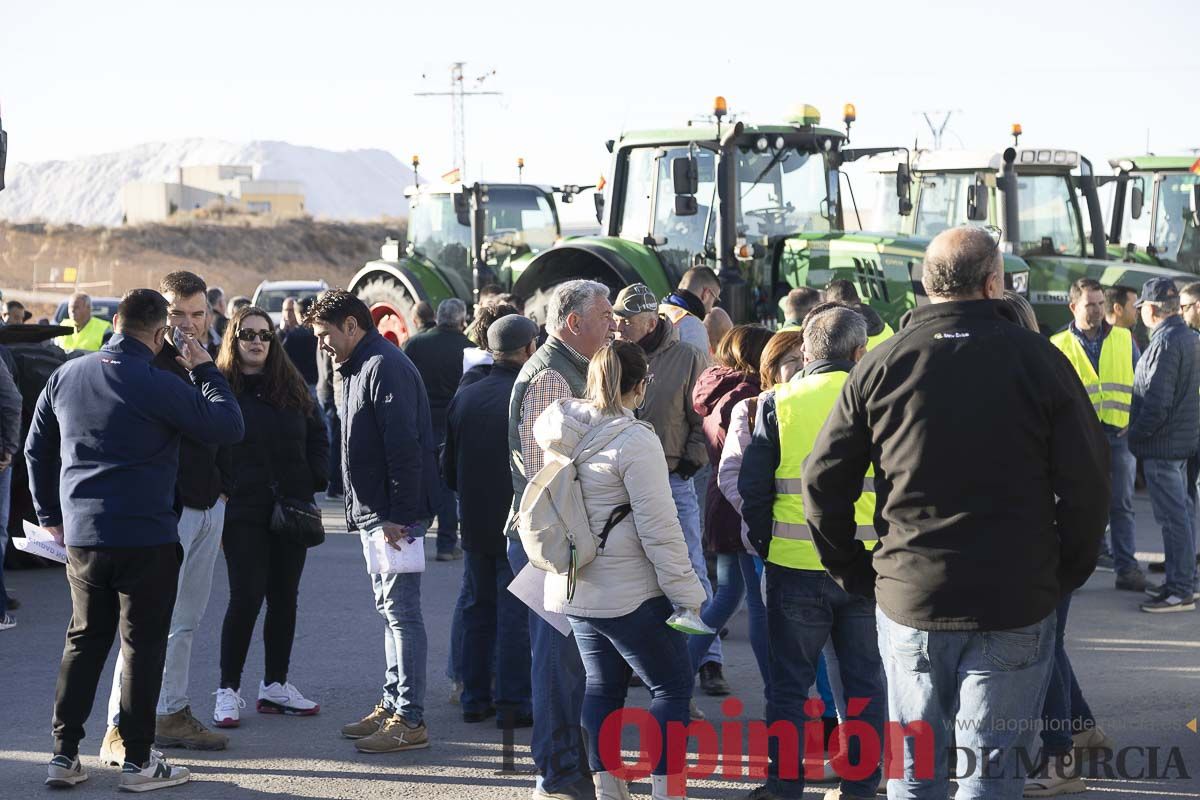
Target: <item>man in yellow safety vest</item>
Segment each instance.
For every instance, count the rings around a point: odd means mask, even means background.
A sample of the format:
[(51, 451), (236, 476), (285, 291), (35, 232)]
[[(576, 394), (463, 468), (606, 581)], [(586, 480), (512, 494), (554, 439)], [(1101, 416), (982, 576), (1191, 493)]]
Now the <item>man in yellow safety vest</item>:
[(1099, 282), (1090, 278), (1080, 278), (1071, 285), (1068, 294), (1068, 303), (1073, 318), (1067, 328), (1051, 337), (1051, 341), (1068, 359), (1083, 383), (1110, 444), (1112, 496), (1109, 513), (1110, 546), (1106, 543), (1096, 568), (1116, 572), (1116, 589), (1140, 592), (1147, 588), (1147, 580), (1134, 555), (1134, 512), (1133, 501), (1136, 461), (1130, 452), (1126, 433), (1129, 425), (1135, 369), (1140, 353), (1128, 327), (1110, 325), (1105, 318), (1105, 291)]
[[(847, 593), (826, 574), (806, 523), (801, 484), (804, 461), (841, 392), (852, 366), (866, 353), (867, 326), (861, 314), (844, 306), (829, 304), (812, 310), (804, 327), (804, 372), (763, 398), (753, 437), (745, 452), (739, 483), (750, 540), (766, 561), (768, 631), (770, 638), (771, 701), (768, 707), (768, 724), (785, 721), (801, 729), (808, 716), (803, 710), (823, 646), (832, 638), (846, 697), (869, 702), (856, 717), (881, 733), (885, 711), (882, 665), (877, 643), (873, 599)], [(803, 768), (796, 774), (797, 753), (780, 753), (780, 740), (772, 740), (765, 796), (799, 797), (804, 787)], [(872, 473), (868, 468), (854, 506), (859, 538), (869, 550), (877, 545), (874, 529), (875, 497)], [(879, 784), (879, 768), (862, 780), (841, 780), (841, 798), (871, 798)]]
[(74, 327), (76, 332), (55, 339), (55, 343), (68, 353), (75, 350), (97, 351), (102, 347), (104, 335), (112, 331), (111, 325), (103, 320), (92, 315), (92, 305), (90, 296), (85, 293), (77, 293), (71, 296), (68, 313), (70, 322)]

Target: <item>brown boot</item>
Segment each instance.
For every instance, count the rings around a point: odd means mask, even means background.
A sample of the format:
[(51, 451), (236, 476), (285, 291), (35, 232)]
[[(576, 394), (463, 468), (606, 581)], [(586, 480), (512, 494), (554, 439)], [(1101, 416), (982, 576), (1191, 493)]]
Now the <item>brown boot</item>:
[(392, 716), (393, 712), (380, 704), (369, 714), (359, 721), (347, 724), (341, 728), (341, 734), (347, 739), (361, 739), (373, 735), (378, 732), (385, 722)]
[(155, 737), (155, 744), (160, 747), (179, 747), (187, 749), (211, 751), (225, 749), (229, 740), (227, 736), (210, 731), (191, 714), (190, 707), (186, 706), (181, 710), (173, 714), (157, 717)]
[(117, 728), (109, 726), (107, 729), (100, 748), (99, 759), (102, 765), (121, 768), (124, 762), (125, 750), (124, 743)]
[(429, 744), (426, 726), (422, 723), (416, 726), (410, 726), (400, 715), (394, 714), (376, 733), (355, 742), (355, 747), (359, 752), (372, 754), (404, 751), (427, 748)]

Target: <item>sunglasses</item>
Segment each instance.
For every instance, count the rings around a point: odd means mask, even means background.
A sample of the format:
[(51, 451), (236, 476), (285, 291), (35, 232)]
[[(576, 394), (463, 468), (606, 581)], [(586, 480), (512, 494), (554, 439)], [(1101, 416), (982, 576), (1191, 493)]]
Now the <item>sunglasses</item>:
[(241, 329), (237, 332), (236, 337), (239, 341), (250, 342), (256, 339), (267, 344), (275, 339), (274, 331), (266, 330)]

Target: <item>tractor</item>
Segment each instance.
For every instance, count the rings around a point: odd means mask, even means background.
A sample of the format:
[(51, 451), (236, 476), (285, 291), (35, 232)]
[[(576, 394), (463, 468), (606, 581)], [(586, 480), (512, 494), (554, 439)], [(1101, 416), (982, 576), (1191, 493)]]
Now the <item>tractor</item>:
[[(926, 300), (921, 281), (922, 259), (927, 240), (906, 236), (845, 231), (839, 167), (845, 162), (883, 151), (845, 148), (856, 110), (849, 103), (844, 110), (845, 132), (821, 126), (819, 111), (806, 104), (785, 124), (750, 125), (726, 120), (726, 101), (717, 97), (712, 124), (630, 133), (606, 143), (612, 158), (607, 190), (599, 201), (602, 235), (570, 239), (538, 254), (514, 280), (512, 291), (526, 301), (526, 312), (543, 323), (550, 289), (562, 282), (580, 277), (600, 281), (615, 289), (640, 281), (661, 296), (674, 289), (683, 272), (696, 265), (715, 269), (722, 283), (721, 304), (736, 322), (761, 322), (772, 325), (782, 319), (780, 302), (790, 289), (805, 286), (823, 289), (833, 278), (850, 278), (862, 298), (893, 326), (906, 311)], [(911, 210), (907, 168), (899, 169), (893, 201), (901, 214)], [(1016, 272), (1025, 269), (1018, 259), (1008, 258), (1005, 267)]]
[(389, 237), (382, 246), (380, 259), (368, 263), (353, 277), (349, 289), (368, 305), (379, 331), (395, 344), (402, 345), (416, 329), (414, 312), (417, 302), (426, 301), (435, 307), (443, 300), (456, 296), (471, 305), (484, 287), (494, 283), (507, 290), (536, 255), (553, 247), (562, 234), (554, 193), (565, 203), (590, 186), (547, 187), (529, 184), (477, 183), (471, 185), (455, 184), (428, 185), (407, 189), (410, 205), (407, 245)]
[(1195, 275), (1200, 272), (1200, 158), (1193, 156), (1162, 156), (1144, 155), (1111, 159), (1109, 163), (1115, 174), (1110, 220), (1109, 253), (1111, 257), (1127, 262), (1171, 268)]

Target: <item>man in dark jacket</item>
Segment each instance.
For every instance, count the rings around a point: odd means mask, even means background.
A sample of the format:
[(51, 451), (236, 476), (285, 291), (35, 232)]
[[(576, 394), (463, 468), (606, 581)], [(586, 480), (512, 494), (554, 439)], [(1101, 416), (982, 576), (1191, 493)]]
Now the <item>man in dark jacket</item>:
[[(381, 536), (392, 548), (421, 547), (437, 493), (438, 476), (428, 401), (420, 375), (409, 359), (376, 331), (369, 309), (360, 299), (342, 290), (330, 290), (316, 302), (307, 317), (322, 348), (333, 356), (343, 383), (341, 452), (348, 531), (358, 531), (365, 540)], [(386, 671), (383, 698), (371, 714), (342, 728), (342, 735), (355, 739), (359, 752), (386, 753), (427, 747), (429, 740), (423, 719), (427, 652), (427, 639), (420, 606), (420, 572), (371, 574), (376, 606), (386, 623), (385, 640)]]
[[(224, 750), (229, 737), (207, 729), (192, 713), (188, 692), (192, 642), (210, 598), (213, 575), (222, 539), (226, 504), (232, 487), (230, 447), (208, 440), (197, 440), (185, 434), (180, 441), (176, 492), (179, 509), (178, 536), (183, 553), (157, 711), (156, 740), (157, 745), (202, 750)], [(170, 338), (176, 332), (196, 339), (207, 324), (207, 290), (204, 280), (191, 272), (181, 271), (166, 275), (158, 288), (168, 304), (169, 336), (152, 365), (176, 376), (185, 386), (192, 387), (188, 372), (175, 360), (179, 353)], [(101, 762), (120, 765), (124, 748), (118, 731), (123, 657), (118, 653), (108, 705), (109, 726), (101, 746)]]
[(343, 497), (342, 467), (340, 455), (341, 423), (338, 408), (341, 382), (331, 356), (324, 349), (317, 352), (318, 381), (316, 387), (316, 398), (325, 418), (331, 450), (329, 466), (329, 481), (326, 495), (327, 499), (335, 500)]
[[(939, 234), (926, 251), (923, 282), (932, 303), (906, 314), (899, 333), (869, 353), (852, 372), (802, 471), (803, 503), (811, 535), (826, 569), (847, 591), (876, 598), (879, 645), (887, 676), (889, 718), (905, 726), (922, 719), (934, 732), (933, 781), (919, 781), (912, 764), (905, 764), (904, 786), (912, 794), (946, 796), (948, 732), (955, 731), (956, 745), (982, 754), (975, 772), (958, 783), (972, 797), (1020, 797), (1026, 775), (1017, 751), (1027, 754), (1042, 707), (1054, 654), (1055, 610), (1062, 596), (1082, 585), (1094, 569), (1109, 509), (1108, 454), (1104, 436), (1084, 388), (1066, 358), (1043, 337), (1019, 327), (1003, 302), (1003, 267), (998, 244), (983, 229), (960, 227)], [(863, 474), (873, 465), (878, 546), (872, 554), (856, 539), (855, 501), (864, 490)]]
[(49, 766), (48, 784), (71, 785), (87, 778), (78, 760), (78, 746), (113, 637), (119, 628), (122, 650), (129, 654), (121, 696), (119, 730), (124, 746), (122, 784), (143, 790), (187, 781), (187, 770), (169, 767), (150, 751), (155, 738), (155, 705), (162, 679), (182, 553), (175, 507), (180, 435), (229, 446), (242, 438), (243, 417), (229, 386), (195, 338), (188, 338), (178, 359), (200, 392), (151, 364), (167, 337), (167, 301), (155, 291), (141, 288), (125, 294), (115, 318), (117, 334), (99, 352), (66, 363), (49, 379), (36, 407), (25, 451), (39, 522), (67, 548), (73, 610), (56, 691), (54, 719), (55, 756)]
[[(495, 360), (487, 377), (458, 391), (448, 409), (447, 435), (441, 468), (450, 489), (459, 493), (465, 567), (463, 581), (462, 711), (465, 722), (479, 722), (501, 710), (503, 724), (531, 725), (530, 647), (527, 608), (506, 589), (514, 576), (507, 557), (505, 525), (512, 500), (512, 481), (495, 480), (508, 469), (508, 404), (519, 371), (536, 349), (537, 325), (527, 318), (511, 314), (490, 325), (487, 346)], [(492, 694), (493, 663), (495, 667), (495, 698)]]
[[(445, 440), (447, 409), (462, 377), (463, 350), (474, 346), (464, 333), (466, 318), (466, 305), (456, 297), (441, 301), (437, 309), (437, 326), (414, 335), (404, 346), (404, 352), (419, 370), (427, 392), (436, 444), (440, 447)], [(457, 544), (458, 521), (456, 500), (453, 493), (440, 482), (441, 495), (437, 505), (437, 560), (442, 561), (455, 560), (463, 555)]]
[(1137, 365), (1134, 382), (1132, 418), (1128, 434), (1130, 452), (1141, 458), (1155, 517), (1162, 527), (1166, 568), (1165, 585), (1146, 590), (1154, 594), (1141, 607), (1143, 611), (1154, 613), (1195, 610), (1197, 571), (1195, 533), (1195, 509), (1187, 479), (1187, 461), (1196, 454), (1200, 433), (1200, 342), (1181, 317), (1179, 294), (1171, 278), (1155, 278), (1145, 283), (1138, 305), (1145, 327), (1152, 331), (1150, 344)]

